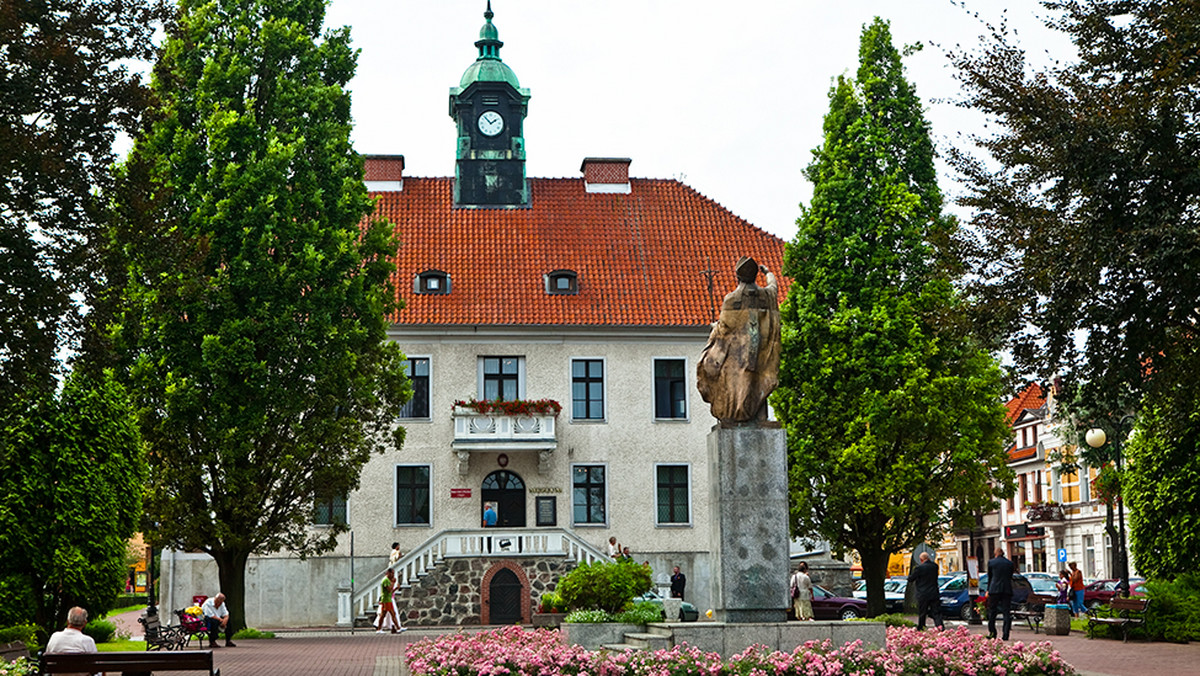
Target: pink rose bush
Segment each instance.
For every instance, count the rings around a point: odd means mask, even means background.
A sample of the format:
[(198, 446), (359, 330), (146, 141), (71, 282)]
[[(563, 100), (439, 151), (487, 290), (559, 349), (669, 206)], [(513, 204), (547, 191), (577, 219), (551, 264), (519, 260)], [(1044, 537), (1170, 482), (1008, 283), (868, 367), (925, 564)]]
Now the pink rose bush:
[(409, 645), (405, 655), (412, 674), (423, 676), (556, 676), (561, 674), (587, 676), (880, 676), (938, 675), (971, 676), (1018, 674), (1025, 676), (1068, 676), (1076, 673), (1047, 642), (1026, 644), (990, 640), (962, 629), (921, 632), (911, 628), (889, 627), (886, 649), (866, 649), (859, 641), (835, 648), (830, 642), (809, 642), (789, 654), (754, 646), (724, 661), (717, 653), (704, 653), (689, 646), (677, 646), (667, 650), (617, 653), (563, 645), (556, 630), (510, 627), (471, 634), (462, 633), (423, 640)]

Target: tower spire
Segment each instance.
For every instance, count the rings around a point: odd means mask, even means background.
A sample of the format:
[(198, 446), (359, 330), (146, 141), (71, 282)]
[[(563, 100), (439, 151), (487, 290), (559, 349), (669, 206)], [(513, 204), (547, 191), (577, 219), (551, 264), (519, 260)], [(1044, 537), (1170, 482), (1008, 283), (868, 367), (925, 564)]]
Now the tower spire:
[(499, 51), (503, 44), (498, 38), (498, 31), (492, 22), (494, 14), (492, 10), (490, 0), (488, 0), (486, 10), (484, 14), (485, 22), (479, 33), (479, 40), (474, 43), (479, 50), (479, 55), (477, 60), (488, 59), (500, 60)]

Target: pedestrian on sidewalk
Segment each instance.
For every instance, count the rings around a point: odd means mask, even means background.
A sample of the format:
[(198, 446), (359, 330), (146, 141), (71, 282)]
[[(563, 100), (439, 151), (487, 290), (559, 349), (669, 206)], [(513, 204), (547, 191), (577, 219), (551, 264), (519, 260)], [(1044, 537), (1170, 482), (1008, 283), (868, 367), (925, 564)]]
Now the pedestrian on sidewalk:
[(802, 561), (790, 579), (790, 594), (793, 601), (795, 619), (802, 621), (814, 620), (812, 607), (813, 589), (811, 579), (807, 573), (808, 569), (807, 563)]
[(385, 633), (384, 626), (384, 618), (389, 618), (392, 624), (390, 631), (394, 634), (404, 630), (401, 626), (395, 612), (393, 595), (395, 590), (395, 577), (393, 569), (389, 568), (385, 572), (385, 576), (381, 584), (381, 595), (379, 617), (376, 627), (378, 633)]
[(939, 570), (936, 563), (932, 561), (928, 552), (922, 552), (919, 557), (919, 564), (913, 568), (908, 577), (908, 581), (914, 587), (918, 609), (918, 617), (917, 630), (924, 630), (927, 615), (931, 617), (934, 626), (940, 629), (945, 629), (941, 615), (940, 594), (938, 583)]
[(1009, 641), (1012, 621), (1011, 610), (1011, 603), (1013, 592), (1012, 578), (1014, 570), (1012, 562), (1006, 558), (1002, 548), (996, 548), (994, 558), (988, 562), (988, 573), (989, 577), (987, 602), (988, 606), (988, 638), (996, 638), (996, 618), (998, 614), (1003, 614), (1004, 618), (1002, 626), (1002, 640)]
[(1086, 614), (1086, 608), (1084, 604), (1085, 586), (1082, 572), (1077, 567), (1076, 562), (1069, 562), (1069, 566), (1071, 570), (1071, 581), (1072, 605), (1074, 612), (1080, 615)]

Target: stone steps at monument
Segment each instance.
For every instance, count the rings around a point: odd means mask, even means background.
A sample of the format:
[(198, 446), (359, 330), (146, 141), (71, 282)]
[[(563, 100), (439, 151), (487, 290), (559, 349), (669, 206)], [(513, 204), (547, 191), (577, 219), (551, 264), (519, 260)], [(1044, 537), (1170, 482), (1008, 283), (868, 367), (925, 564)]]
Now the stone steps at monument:
[(623, 644), (607, 644), (601, 645), (602, 649), (614, 652), (629, 652), (638, 650), (640, 649), (632, 645), (621, 643)]
[(646, 625), (647, 633), (655, 635), (669, 639), (673, 637), (673, 631), (671, 627), (666, 625), (660, 625), (651, 623)]
[(625, 644), (632, 646), (636, 649), (643, 650), (665, 650), (670, 648), (672, 644), (670, 635), (665, 636), (659, 633), (654, 633), (630, 632), (624, 634)]

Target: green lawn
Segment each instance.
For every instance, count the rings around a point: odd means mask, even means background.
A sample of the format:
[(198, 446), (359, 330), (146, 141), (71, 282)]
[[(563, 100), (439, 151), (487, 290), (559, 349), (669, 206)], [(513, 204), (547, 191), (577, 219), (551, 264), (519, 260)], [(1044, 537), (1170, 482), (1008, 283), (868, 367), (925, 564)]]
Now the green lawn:
[(116, 640), (97, 644), (97, 651), (102, 652), (131, 651), (146, 651), (146, 644), (144, 641), (127, 640)]

